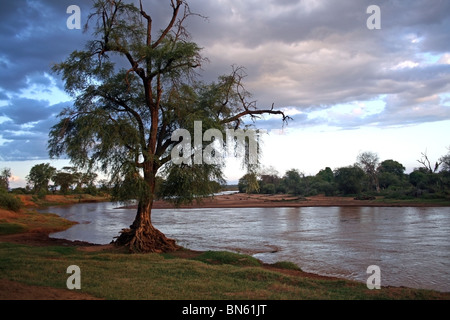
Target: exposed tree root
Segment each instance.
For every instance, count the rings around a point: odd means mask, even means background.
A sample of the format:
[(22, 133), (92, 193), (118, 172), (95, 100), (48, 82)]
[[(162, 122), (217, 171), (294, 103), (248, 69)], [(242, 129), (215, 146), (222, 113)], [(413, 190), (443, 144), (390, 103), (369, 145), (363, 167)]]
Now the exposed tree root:
[(175, 240), (167, 238), (164, 234), (157, 229), (152, 226), (141, 227), (142, 226), (136, 229), (133, 228), (129, 229), (123, 229), (121, 233), (113, 243), (117, 246), (124, 246), (128, 248), (131, 252), (136, 253), (155, 253), (172, 252), (182, 248), (176, 244)]

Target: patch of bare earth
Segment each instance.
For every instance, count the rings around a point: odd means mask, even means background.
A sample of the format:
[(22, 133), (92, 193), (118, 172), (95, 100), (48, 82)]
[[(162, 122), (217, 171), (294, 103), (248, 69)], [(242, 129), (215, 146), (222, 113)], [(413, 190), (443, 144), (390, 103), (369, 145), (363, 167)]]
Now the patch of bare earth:
[(50, 287), (46, 287), (29, 285), (5, 279), (0, 279), (0, 300), (102, 300), (91, 295), (74, 290), (64, 289), (59, 289)]

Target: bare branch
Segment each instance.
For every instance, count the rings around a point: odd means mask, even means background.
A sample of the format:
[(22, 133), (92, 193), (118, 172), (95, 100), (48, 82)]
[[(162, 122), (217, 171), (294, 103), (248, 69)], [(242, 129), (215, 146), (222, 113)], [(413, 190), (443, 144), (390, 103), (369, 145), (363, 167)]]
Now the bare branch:
[(173, 10), (172, 17), (169, 23), (159, 38), (152, 46), (153, 49), (157, 47), (162, 42), (173, 27), (176, 21), (179, 11), (180, 8), (183, 3), (183, 0), (176, 0), (176, 5), (173, 0), (171, 0), (171, 6)]
[(152, 29), (152, 20), (150, 16), (143, 10), (142, 0), (140, 0), (140, 13), (147, 21), (147, 40), (146, 42), (147, 46), (150, 46), (152, 37), (151, 35)]
[(432, 169), (431, 163), (427, 155), (427, 151), (423, 152), (425, 153), (421, 153), (422, 157), (421, 159), (417, 160), (420, 164), (422, 164), (425, 169), (431, 173), (434, 173), (438, 171), (439, 167), (442, 163), (442, 161), (437, 161), (435, 164), (434, 169)]

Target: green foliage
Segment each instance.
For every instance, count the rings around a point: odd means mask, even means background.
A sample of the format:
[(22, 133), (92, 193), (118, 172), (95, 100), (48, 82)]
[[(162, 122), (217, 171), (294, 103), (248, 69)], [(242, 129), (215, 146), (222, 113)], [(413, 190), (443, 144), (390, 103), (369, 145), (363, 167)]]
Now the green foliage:
[(246, 265), (212, 264), (206, 265), (194, 258), (178, 257), (166, 259), (159, 254), (136, 254), (132, 255), (115, 250), (103, 250), (88, 252), (66, 247), (38, 247), (2, 242), (0, 246), (0, 270), (2, 270), (2, 278), (30, 285), (63, 289), (67, 290), (66, 281), (69, 276), (66, 272), (68, 265), (77, 264), (82, 269), (82, 292), (100, 298), (112, 300), (230, 300), (230, 296), (233, 300), (305, 300), (309, 299), (320, 300), (402, 299), (409, 300), (429, 300), (433, 299), (448, 300), (449, 294), (435, 291), (396, 287), (384, 287), (380, 290), (368, 290), (366, 284), (353, 281), (305, 277), (300, 274), (291, 275), (268, 269), (260, 265), (250, 266)]
[(59, 171), (53, 176), (52, 180), (54, 181), (55, 185), (60, 186), (60, 192), (63, 194), (68, 194), (70, 186), (75, 182), (75, 177), (72, 173)]
[(405, 167), (400, 163), (396, 161), (392, 160), (385, 160), (380, 163), (380, 165), (377, 170), (380, 173), (389, 173), (394, 175), (400, 178), (404, 175)]
[(300, 267), (296, 264), (292, 262), (288, 261), (280, 261), (273, 264), (271, 265), (277, 268), (285, 269), (290, 270), (302, 271)]
[(13, 195), (8, 193), (7, 192), (0, 189), (0, 207), (5, 209), (14, 211), (18, 211), (22, 208), (23, 204), (20, 199)]
[(258, 182), (256, 173), (252, 172), (250, 172), (246, 174), (241, 178), (240, 178), (238, 182), (238, 186), (239, 192), (251, 194), (252, 193), (257, 193), (260, 191), (260, 187), (259, 182)]
[(56, 172), (56, 168), (52, 167), (49, 163), (41, 163), (43, 164), (38, 164), (32, 167), (27, 178), (28, 183), (31, 185), (35, 193), (40, 194), (38, 193), (43, 193), (48, 191), (49, 182)]
[(260, 266), (261, 262), (255, 258), (249, 256), (231, 252), (221, 251), (208, 251), (203, 253), (194, 259), (210, 264), (227, 264), (239, 266)]
[(365, 179), (367, 182), (367, 187), (368, 191), (376, 190), (378, 193), (380, 188), (379, 185), (377, 170), (379, 162), (379, 158), (377, 154), (372, 152), (361, 152), (357, 157), (357, 163), (356, 165), (363, 169), (366, 175)]
[(11, 176), (11, 170), (8, 168), (2, 168), (0, 172), (0, 190), (3, 190), (1, 189), (8, 191), (9, 189), (9, 179)]
[[(358, 155), (358, 164), (351, 166), (338, 168), (333, 171), (328, 167), (320, 171), (314, 176), (303, 176), (297, 169), (288, 170), (282, 178), (264, 171), (261, 172), (259, 181), (260, 193), (266, 194), (283, 193), (292, 193), (304, 196), (312, 196), (323, 193), (327, 196), (346, 195), (359, 195), (363, 193), (370, 197), (377, 196), (383, 196), (389, 199), (412, 199), (416, 198), (431, 199), (446, 199), (450, 193), (450, 172), (445, 165), (446, 156), (440, 158), (442, 168), (440, 172), (435, 172), (425, 165), (416, 169), (408, 175), (404, 173), (405, 167), (400, 163), (391, 159), (383, 161), (377, 166), (378, 156), (370, 151)], [(245, 191), (244, 176), (241, 180), (240, 191)]]
[(282, 180), (282, 183), (285, 187), (286, 192), (288, 193), (295, 194), (299, 194), (301, 193), (301, 189), (300, 184), (302, 178), (298, 170), (296, 169), (292, 169), (288, 171), (287, 171), (284, 176)]
[(364, 171), (360, 167), (356, 166), (345, 167), (339, 168), (335, 170), (335, 180), (337, 184), (337, 187), (340, 192), (345, 195), (354, 194), (359, 194), (363, 190), (363, 186), (365, 175)]
[(335, 183), (328, 182), (328, 181), (319, 180), (315, 182), (314, 187), (318, 194), (322, 194), (322, 193), (326, 196), (334, 196), (336, 193), (337, 189)]
[(270, 183), (266, 183), (260, 187), (260, 193), (263, 194), (275, 194), (276, 192), (276, 188), (274, 184)]
[(330, 167), (326, 167), (325, 169), (319, 171), (319, 172), (316, 176), (316, 178), (320, 179), (322, 181), (330, 183), (330, 184), (334, 182), (334, 174)]
[(15, 223), (9, 223), (1, 222), (0, 220), (0, 235), (12, 234), (19, 233), (26, 231), (26, 227), (21, 224)]
[(222, 178), (222, 173), (221, 168), (216, 166), (203, 164), (190, 166), (184, 165), (180, 166), (176, 165), (171, 166), (167, 171), (166, 179), (161, 184), (157, 196), (178, 205), (185, 203), (189, 203), (211, 195), (218, 191), (219, 185), (226, 183)]

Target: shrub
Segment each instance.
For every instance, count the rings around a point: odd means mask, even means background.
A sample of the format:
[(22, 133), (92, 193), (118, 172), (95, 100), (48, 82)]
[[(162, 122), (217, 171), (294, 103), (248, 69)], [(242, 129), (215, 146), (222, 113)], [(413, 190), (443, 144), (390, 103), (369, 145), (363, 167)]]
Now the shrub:
[(274, 263), (273, 266), (278, 268), (290, 270), (302, 271), (300, 267), (296, 264), (292, 262), (286, 261), (281, 261)]
[(0, 192), (0, 207), (9, 210), (16, 211), (16, 212), (20, 210), (23, 205), (23, 204), (20, 199), (8, 193), (4, 192)]
[(14, 234), (17, 233), (24, 232), (26, 229), (26, 227), (20, 224), (12, 223), (0, 223), (0, 235)]
[(212, 264), (228, 264), (242, 266), (257, 266), (262, 265), (260, 261), (250, 256), (231, 252), (219, 251), (206, 251), (195, 259), (205, 263)]

